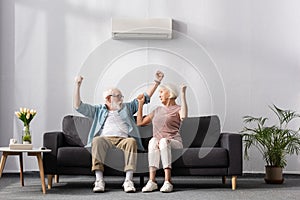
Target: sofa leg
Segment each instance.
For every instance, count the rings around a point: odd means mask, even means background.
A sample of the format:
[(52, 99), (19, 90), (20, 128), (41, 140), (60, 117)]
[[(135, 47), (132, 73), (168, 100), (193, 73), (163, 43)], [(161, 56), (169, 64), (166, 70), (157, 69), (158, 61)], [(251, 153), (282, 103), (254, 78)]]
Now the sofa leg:
[(47, 175), (48, 183), (48, 189), (51, 189), (52, 187), (52, 183), (53, 175)]
[(142, 174), (140, 177), (140, 187), (143, 187), (144, 185), (144, 176)]
[(232, 190), (235, 190), (236, 188), (236, 184), (237, 176), (232, 176)]
[(222, 176), (222, 184), (225, 184), (226, 182), (226, 176)]
[(55, 183), (59, 183), (59, 175), (55, 175), (54, 177), (55, 179)]

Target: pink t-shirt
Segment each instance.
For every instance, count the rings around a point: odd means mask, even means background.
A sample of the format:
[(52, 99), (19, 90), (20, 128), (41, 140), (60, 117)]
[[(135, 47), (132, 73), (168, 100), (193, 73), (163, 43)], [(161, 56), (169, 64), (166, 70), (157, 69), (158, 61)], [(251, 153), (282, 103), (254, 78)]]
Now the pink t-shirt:
[(164, 106), (160, 106), (153, 110), (150, 116), (152, 120), (153, 128), (153, 137), (159, 139), (163, 138), (174, 139), (178, 141), (182, 142), (181, 136), (180, 135), (179, 130), (181, 123), (180, 117), (179, 115), (179, 111), (182, 107), (178, 105), (174, 105), (172, 106), (167, 106), (169, 107)]

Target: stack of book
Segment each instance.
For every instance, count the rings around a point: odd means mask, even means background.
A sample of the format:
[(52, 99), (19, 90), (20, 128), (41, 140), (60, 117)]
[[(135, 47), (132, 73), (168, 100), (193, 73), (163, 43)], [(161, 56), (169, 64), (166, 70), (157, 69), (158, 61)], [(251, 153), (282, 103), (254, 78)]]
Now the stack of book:
[(32, 144), (21, 144), (15, 143), (17, 144), (10, 144), (9, 147), (10, 149), (17, 150), (31, 150), (33, 148)]

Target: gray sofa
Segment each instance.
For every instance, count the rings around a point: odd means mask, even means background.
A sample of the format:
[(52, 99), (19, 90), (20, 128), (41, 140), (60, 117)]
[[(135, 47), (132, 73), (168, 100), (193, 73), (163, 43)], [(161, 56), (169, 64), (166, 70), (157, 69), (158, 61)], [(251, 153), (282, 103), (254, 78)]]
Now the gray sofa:
[[(242, 139), (240, 134), (230, 133), (221, 133), (220, 128), (220, 122), (218, 116), (212, 116), (190, 117), (185, 120), (181, 127), (181, 132), (184, 148), (172, 151), (173, 162), (172, 167), (172, 176), (220, 176), (224, 185), (227, 176), (231, 177), (232, 190), (236, 190), (236, 182), (237, 176), (242, 175)], [(54, 176), (65, 175), (92, 175), (91, 168), (91, 158), (90, 149), (84, 147), (87, 141), (87, 137), (92, 121), (84, 117), (68, 115), (63, 118), (62, 123), (62, 131), (52, 132), (46, 132), (43, 138), (44, 146), (52, 150), (51, 153), (44, 154), (43, 161), (44, 167), (44, 171), (48, 176), (48, 188), (52, 188), (52, 180)], [(123, 176), (124, 174), (123, 170), (124, 162), (123, 152), (117, 149), (110, 149), (106, 158), (104, 175)], [(144, 186), (144, 177), (148, 177), (148, 166), (147, 151), (138, 151), (137, 169), (134, 175), (140, 177), (140, 185)], [(139, 127), (144, 147), (147, 148), (147, 146), (152, 134), (152, 125), (143, 127)], [(159, 170), (157, 174), (162, 175), (162, 170)]]

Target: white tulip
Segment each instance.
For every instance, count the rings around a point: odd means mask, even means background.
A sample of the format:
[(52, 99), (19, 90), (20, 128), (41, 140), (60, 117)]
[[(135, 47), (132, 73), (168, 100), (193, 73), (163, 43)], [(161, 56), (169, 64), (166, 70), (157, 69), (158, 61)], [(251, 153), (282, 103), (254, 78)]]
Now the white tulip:
[(19, 113), (21, 112), (15, 112), (15, 115), (19, 118), (21, 114)]

